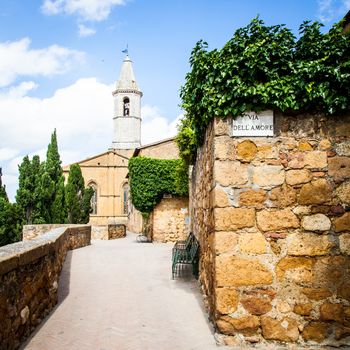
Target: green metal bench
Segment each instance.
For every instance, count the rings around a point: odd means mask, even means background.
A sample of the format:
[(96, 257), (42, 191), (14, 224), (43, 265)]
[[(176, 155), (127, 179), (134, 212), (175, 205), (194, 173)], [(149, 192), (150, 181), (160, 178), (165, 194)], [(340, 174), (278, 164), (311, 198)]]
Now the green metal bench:
[[(193, 237), (189, 239), (187, 247), (183, 249), (176, 248), (176, 243), (173, 249), (172, 264), (172, 279), (174, 279), (176, 275), (179, 275), (179, 273), (183, 268), (185, 266), (192, 265), (192, 270), (193, 274), (197, 277), (198, 273), (198, 265), (199, 247), (199, 243), (197, 239), (193, 235)], [(185, 244), (184, 242), (179, 244)]]
[(186, 239), (187, 240), (180, 240), (176, 242), (172, 250), (172, 258), (174, 258), (174, 255), (177, 251), (182, 250), (188, 250), (189, 252), (190, 246), (191, 246), (193, 241), (195, 238), (192, 232), (191, 232)]

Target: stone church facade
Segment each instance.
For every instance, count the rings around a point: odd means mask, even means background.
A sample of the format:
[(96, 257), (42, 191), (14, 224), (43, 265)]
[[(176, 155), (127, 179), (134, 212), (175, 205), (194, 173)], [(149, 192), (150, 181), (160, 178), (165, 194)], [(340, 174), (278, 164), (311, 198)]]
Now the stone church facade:
[[(92, 201), (92, 210), (89, 223), (95, 227), (95, 238), (102, 238), (105, 233), (103, 226), (110, 224), (124, 224), (128, 226), (130, 216), (132, 222), (137, 222), (138, 232), (142, 226), (138, 212), (129, 204), (128, 162), (131, 157), (140, 155), (154, 158), (169, 159), (178, 158), (178, 150), (173, 138), (159, 141), (145, 146), (141, 146), (141, 101), (142, 93), (136, 81), (131, 60), (128, 55), (124, 59), (115, 89), (112, 93), (114, 101), (113, 132), (113, 138), (110, 148), (105, 152), (76, 163), (80, 165), (86, 186), (91, 186), (94, 190)], [(63, 168), (65, 176), (67, 179), (70, 165)]]

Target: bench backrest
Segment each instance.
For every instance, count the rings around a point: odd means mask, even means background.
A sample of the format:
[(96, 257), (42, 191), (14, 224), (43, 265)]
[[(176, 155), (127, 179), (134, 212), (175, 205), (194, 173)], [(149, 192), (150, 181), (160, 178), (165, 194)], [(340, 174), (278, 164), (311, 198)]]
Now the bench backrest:
[(190, 232), (186, 240), (185, 247), (187, 251), (190, 247), (191, 247), (192, 243), (195, 238), (192, 232)]
[(191, 262), (192, 262), (197, 259), (198, 254), (199, 244), (198, 240), (194, 237), (193, 240), (190, 250), (190, 256)]

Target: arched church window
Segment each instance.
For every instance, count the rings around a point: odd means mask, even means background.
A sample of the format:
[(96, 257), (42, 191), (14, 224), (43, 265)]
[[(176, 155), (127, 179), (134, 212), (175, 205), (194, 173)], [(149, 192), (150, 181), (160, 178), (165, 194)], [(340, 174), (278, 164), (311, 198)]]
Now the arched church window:
[(129, 116), (130, 112), (130, 101), (128, 97), (125, 97), (123, 100), (123, 116)]
[(122, 190), (123, 196), (123, 214), (128, 214), (129, 208), (129, 187), (128, 183), (125, 183), (123, 186), (123, 192)]
[(93, 195), (92, 195), (90, 203), (91, 207), (91, 214), (97, 214), (97, 185), (94, 183), (90, 183), (88, 186), (93, 189)]

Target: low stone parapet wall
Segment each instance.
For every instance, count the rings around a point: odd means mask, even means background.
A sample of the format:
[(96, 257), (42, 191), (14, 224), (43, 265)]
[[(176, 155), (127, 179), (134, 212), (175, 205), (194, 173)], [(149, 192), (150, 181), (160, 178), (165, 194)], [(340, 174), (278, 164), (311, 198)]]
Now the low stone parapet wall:
[(22, 237), (23, 241), (30, 240), (35, 238), (56, 228), (61, 228), (75, 226), (77, 225), (67, 224), (34, 224), (32, 225), (25, 225), (23, 226)]
[(21, 344), (57, 303), (57, 292), (60, 273), (68, 250), (83, 247), (90, 244), (91, 234), (91, 227), (86, 225), (73, 226), (69, 227), (63, 227), (54, 229), (33, 239), (8, 245), (0, 248), (0, 345), (1, 350), (17, 349)]

